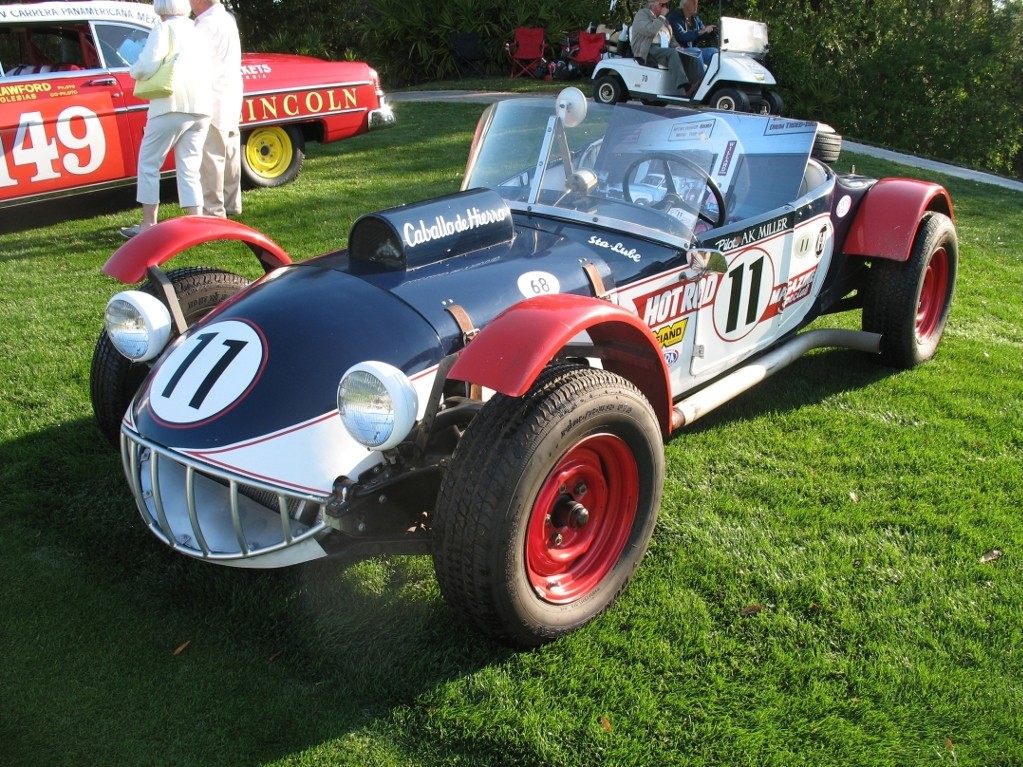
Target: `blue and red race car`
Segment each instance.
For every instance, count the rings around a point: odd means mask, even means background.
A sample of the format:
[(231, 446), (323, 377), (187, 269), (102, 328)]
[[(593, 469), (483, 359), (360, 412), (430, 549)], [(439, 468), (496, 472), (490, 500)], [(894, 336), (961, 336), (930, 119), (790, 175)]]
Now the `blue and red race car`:
[[(628, 585), (654, 530), (664, 479), (664, 442), (679, 430), (815, 347), (853, 348), (888, 365), (910, 369), (935, 355), (952, 303), (959, 256), (952, 201), (941, 185), (903, 178), (873, 179), (833, 171), (841, 139), (819, 123), (748, 114), (595, 104), (571, 87), (555, 98), (508, 100), (488, 107), (480, 119), (460, 193), (362, 216), (353, 226), (347, 248), (296, 263), (268, 237), (235, 222), (188, 216), (164, 222), (118, 249), (104, 270), (124, 283), (145, 283), (111, 298), (92, 364), (92, 398), (99, 426), (118, 446), (143, 521), (162, 542), (188, 557), (237, 567), (276, 568), (324, 557), (362, 557), (384, 552), (430, 553), (444, 597), (462, 617), (485, 633), (515, 647), (533, 647), (578, 628), (609, 607)], [(181, 251), (214, 239), (245, 242), (266, 270), (255, 283), (212, 267), (164, 268)], [(862, 313), (862, 330), (804, 330), (818, 316), (851, 310)]]
[[(137, 175), (137, 157), (149, 103), (133, 97), (134, 80), (128, 74), (157, 19), (150, 4), (108, 1), (79, 3), (51, 2), (0, 5), (0, 208), (58, 196), (132, 183)], [(243, 54), (244, 101), (241, 115), (243, 180), (251, 187), (275, 187), (295, 179), (302, 168), (306, 141), (333, 142), (393, 123), (394, 118), (374, 70), (362, 62), (330, 62), (303, 56), (276, 54)], [(173, 172), (172, 156), (163, 171)]]

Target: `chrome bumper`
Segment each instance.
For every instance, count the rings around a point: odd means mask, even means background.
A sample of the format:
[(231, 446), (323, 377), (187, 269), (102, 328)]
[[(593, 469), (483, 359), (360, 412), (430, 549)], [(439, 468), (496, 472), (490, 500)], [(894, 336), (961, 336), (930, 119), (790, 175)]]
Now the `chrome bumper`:
[(395, 122), (396, 118), (391, 107), (387, 102), (383, 94), (378, 94), (379, 100), (379, 108), (374, 110), (370, 110), (368, 117), (368, 126), (369, 130), (373, 130), (392, 126)]
[(142, 518), (154, 535), (178, 552), (192, 557), (238, 567), (268, 568), (285, 566), (327, 556), (319, 541), (331, 531), (322, 523), (327, 498), (282, 491), (277, 487), (213, 467), (152, 443), (124, 427), (121, 434), (121, 453), (124, 470)]

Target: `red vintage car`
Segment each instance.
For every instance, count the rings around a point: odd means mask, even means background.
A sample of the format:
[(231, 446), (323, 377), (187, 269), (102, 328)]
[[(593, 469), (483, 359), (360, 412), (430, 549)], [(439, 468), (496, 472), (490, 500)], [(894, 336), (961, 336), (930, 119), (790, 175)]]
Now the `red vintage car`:
[[(95, 190), (134, 182), (138, 151), (146, 118), (147, 103), (133, 97), (133, 81), (128, 72), (157, 18), (148, 4), (125, 2), (47, 2), (0, 5), (0, 208), (73, 193)], [(334, 142), (395, 121), (374, 69), (361, 62), (331, 62), (297, 55), (244, 53), (242, 66), (246, 93), (242, 114), (243, 174), (248, 186), (276, 186), (295, 180), (302, 166), (307, 141)], [(172, 157), (164, 170), (173, 173)]]

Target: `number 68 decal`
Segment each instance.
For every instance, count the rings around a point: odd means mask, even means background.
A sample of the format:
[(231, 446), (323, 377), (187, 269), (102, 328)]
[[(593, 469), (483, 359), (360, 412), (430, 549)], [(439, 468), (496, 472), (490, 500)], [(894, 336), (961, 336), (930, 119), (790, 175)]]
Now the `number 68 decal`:
[(254, 327), (242, 321), (228, 320), (212, 325), (187, 339), (161, 364), (150, 385), (150, 407), (157, 418), (169, 424), (191, 425), (211, 418), (228, 409), (243, 398), (253, 386), (265, 366), (266, 358), (264, 338)]

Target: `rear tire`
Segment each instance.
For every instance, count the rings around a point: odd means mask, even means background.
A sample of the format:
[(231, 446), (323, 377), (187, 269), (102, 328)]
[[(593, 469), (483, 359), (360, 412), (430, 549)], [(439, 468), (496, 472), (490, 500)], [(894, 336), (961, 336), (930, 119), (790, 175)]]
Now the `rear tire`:
[(439, 493), (433, 525), (435, 571), (444, 597), (461, 618), (492, 638), (516, 648), (529, 648), (551, 641), (584, 625), (608, 608), (626, 588), (647, 547), (659, 509), (663, 479), (663, 442), (655, 415), (645, 397), (625, 379), (602, 370), (568, 365), (548, 369), (523, 398), (495, 395), (469, 425), (454, 454)]
[(283, 185), (293, 181), (298, 177), (304, 163), (305, 138), (300, 128), (293, 125), (283, 126), (261, 127), (243, 133), (241, 141), (242, 178), (247, 187), (269, 188)]
[(749, 97), (744, 91), (734, 88), (727, 87), (716, 90), (707, 103), (710, 108), (726, 111), (745, 112), (750, 112), (751, 106)]
[(902, 368), (913, 368), (934, 356), (944, 331), (953, 298), (958, 266), (958, 243), (956, 230), (950, 218), (934, 211), (924, 215), (916, 234), (909, 259), (902, 263), (877, 258), (871, 265), (864, 303), (862, 326), (864, 330), (881, 334), (881, 360), (886, 364)]
[[(136, 393), (151, 369), (149, 363), (134, 363), (118, 352), (104, 329), (99, 336), (92, 360), (90, 376), (90, 393), (94, 414), (100, 430), (115, 448), (119, 446), (120, 426), (125, 413)], [(232, 273), (207, 267), (189, 267), (167, 273), (179, 299), (186, 323), (190, 326), (247, 284), (245, 278)], [(152, 283), (146, 282), (138, 290), (156, 296), (160, 295)]]
[(842, 146), (842, 137), (829, 125), (819, 122), (812, 151), (812, 157), (826, 164), (831, 164), (838, 161)]

